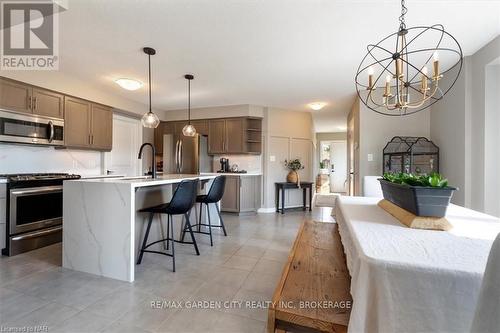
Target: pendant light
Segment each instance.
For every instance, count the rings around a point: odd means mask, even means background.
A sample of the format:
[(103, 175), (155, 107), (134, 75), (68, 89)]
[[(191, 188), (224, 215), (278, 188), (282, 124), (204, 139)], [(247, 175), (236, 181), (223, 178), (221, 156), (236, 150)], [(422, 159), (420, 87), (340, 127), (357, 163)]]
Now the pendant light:
[[(396, 116), (403, 116), (424, 110), (443, 99), (456, 82), (462, 69), (463, 57), (461, 46), (455, 38), (440, 25), (406, 27), (405, 18), (407, 11), (405, 0), (401, 0), (401, 11), (398, 30), (376, 43), (367, 45), (367, 53), (360, 64), (355, 78), (357, 93), (362, 103), (372, 110), (383, 115)], [(444, 57), (444, 62), (447, 66), (443, 72), (440, 68), (440, 57)]]
[(144, 47), (143, 50), (148, 56), (148, 80), (149, 102), (149, 111), (142, 116), (141, 122), (143, 127), (150, 128), (155, 128), (159, 126), (160, 121), (157, 115), (152, 112), (151, 99), (151, 56), (156, 54), (155, 49), (148, 47)]
[(196, 135), (196, 131), (195, 127), (191, 124), (190, 113), (191, 113), (190, 106), (190, 83), (194, 78), (194, 76), (190, 74), (186, 74), (184, 77), (188, 80), (188, 124), (183, 127), (182, 132), (184, 136), (192, 137)]

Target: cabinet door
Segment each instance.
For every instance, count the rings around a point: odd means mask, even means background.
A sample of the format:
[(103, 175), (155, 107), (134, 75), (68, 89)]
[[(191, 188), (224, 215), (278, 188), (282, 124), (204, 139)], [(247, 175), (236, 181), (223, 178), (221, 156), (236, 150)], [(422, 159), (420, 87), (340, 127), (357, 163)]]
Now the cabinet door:
[(207, 136), (208, 134), (208, 121), (206, 120), (194, 120), (192, 121), (191, 122), (194, 127), (195, 127), (198, 134)]
[(208, 153), (210, 154), (225, 153), (225, 120), (209, 120), (208, 125)]
[(33, 88), (33, 102), (33, 113), (44, 116), (59, 118), (63, 118), (63, 109), (64, 97), (63, 95), (46, 90), (38, 88)]
[(91, 147), (101, 150), (112, 150), (112, 125), (113, 119), (112, 112), (111, 108), (104, 106), (96, 104), (91, 104)]
[(244, 153), (243, 130), (244, 132), (244, 119), (227, 119), (225, 122), (225, 153)]
[(161, 121), (157, 128), (154, 129), (154, 144), (156, 151), (156, 155), (162, 155), (163, 153), (163, 140), (164, 130), (166, 123)]
[(176, 121), (174, 124), (174, 134), (178, 135), (182, 135), (182, 130), (184, 126), (188, 124), (188, 122), (186, 121)]
[(69, 97), (65, 97), (65, 105), (64, 109), (65, 127), (64, 129), (65, 145), (69, 147), (90, 147), (91, 138), (90, 125), (90, 113), (91, 107), (89, 102), (75, 98)]
[(20, 112), (31, 113), (31, 99), (32, 87), (28, 85), (11, 81), (10, 80), (0, 79), (0, 108)]
[(228, 212), (240, 212), (240, 176), (226, 176), (225, 191), (220, 203), (221, 207), (221, 211)]

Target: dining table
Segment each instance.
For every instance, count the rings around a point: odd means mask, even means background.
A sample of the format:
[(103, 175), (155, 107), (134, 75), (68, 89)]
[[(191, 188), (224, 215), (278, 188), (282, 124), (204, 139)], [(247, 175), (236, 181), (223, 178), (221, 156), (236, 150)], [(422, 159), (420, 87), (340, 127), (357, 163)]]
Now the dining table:
[(469, 332), (473, 318), (484, 272), (491, 246), (495, 238), (500, 232), (500, 222), (498, 218), (453, 204), (448, 207), (446, 218), (453, 227), (448, 231), (426, 230), (409, 228), (401, 223), (393, 216), (377, 205), (382, 198), (342, 196), (338, 198), (335, 210), (335, 214), (351, 280), (351, 293), (353, 300), (348, 332)]

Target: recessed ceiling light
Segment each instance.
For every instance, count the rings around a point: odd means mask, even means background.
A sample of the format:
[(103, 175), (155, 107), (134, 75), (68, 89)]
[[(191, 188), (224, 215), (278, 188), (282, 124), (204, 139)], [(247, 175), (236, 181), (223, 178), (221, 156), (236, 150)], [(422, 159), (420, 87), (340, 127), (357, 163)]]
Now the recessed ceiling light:
[(312, 109), (316, 111), (317, 111), (321, 109), (325, 106), (326, 106), (326, 103), (322, 102), (313, 102), (315, 103), (311, 103), (310, 102), (309, 107)]
[(142, 87), (143, 85), (143, 83), (137, 80), (124, 78), (122, 78), (115, 80), (115, 82), (124, 89), (134, 91), (132, 90), (136, 90)]

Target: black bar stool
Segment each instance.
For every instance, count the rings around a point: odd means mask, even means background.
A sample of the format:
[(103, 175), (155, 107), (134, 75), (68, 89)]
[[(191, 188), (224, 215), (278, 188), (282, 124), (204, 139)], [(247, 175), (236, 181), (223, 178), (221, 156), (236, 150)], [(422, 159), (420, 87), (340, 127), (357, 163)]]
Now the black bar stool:
[[(142, 209), (139, 212), (149, 212), (149, 220), (137, 263), (138, 265), (141, 264), (144, 252), (154, 253), (169, 256), (173, 258), (173, 272), (175, 272), (175, 255), (174, 242), (186, 244), (193, 244), (197, 255), (200, 255), (190, 222), (190, 211), (195, 203), (198, 187), (198, 179), (194, 180), (185, 180), (178, 184), (170, 202), (168, 203)], [(163, 239), (147, 244), (148, 237), (153, 220), (155, 214), (167, 214), (167, 238)], [(188, 230), (191, 236), (192, 242), (185, 242), (183, 236), (181, 241), (175, 240), (173, 234), (173, 215), (184, 215), (185, 219), (185, 226), (184, 231)], [(155, 244), (167, 241), (167, 251), (169, 248), (169, 240), (171, 244), (171, 253), (149, 250), (145, 250), (149, 247)], [(169, 236), (171, 232), (172, 237)]]
[[(222, 198), (225, 188), (226, 176), (221, 175), (216, 177), (213, 182), (211, 187), (207, 195), (198, 195), (195, 202), (200, 203), (200, 210), (198, 223), (196, 223), (193, 227), (198, 226), (197, 231), (192, 232), (203, 234), (210, 235), (210, 243), (213, 247), (212, 228), (222, 228), (225, 237), (227, 235), (226, 230), (220, 212), (219, 208), (217, 204)], [(220, 220), (221, 226), (216, 226), (212, 225), (210, 216), (209, 205), (212, 202), (215, 206)], [(202, 218), (203, 204), (205, 204), (207, 208), (208, 224), (202, 223)], [(201, 231), (200, 226), (208, 227), (208, 232)], [(183, 239), (188, 226), (186, 226), (183, 231)]]

